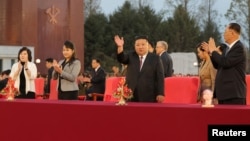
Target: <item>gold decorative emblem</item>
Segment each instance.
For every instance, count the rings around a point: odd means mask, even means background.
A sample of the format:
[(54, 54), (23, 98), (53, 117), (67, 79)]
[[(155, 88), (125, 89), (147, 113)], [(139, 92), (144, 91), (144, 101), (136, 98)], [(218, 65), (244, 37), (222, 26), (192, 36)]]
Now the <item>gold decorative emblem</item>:
[(53, 24), (57, 24), (56, 16), (60, 13), (60, 9), (55, 7), (54, 4), (52, 7), (47, 9), (46, 11), (46, 15), (47, 13), (50, 19), (49, 18), (49, 22)]

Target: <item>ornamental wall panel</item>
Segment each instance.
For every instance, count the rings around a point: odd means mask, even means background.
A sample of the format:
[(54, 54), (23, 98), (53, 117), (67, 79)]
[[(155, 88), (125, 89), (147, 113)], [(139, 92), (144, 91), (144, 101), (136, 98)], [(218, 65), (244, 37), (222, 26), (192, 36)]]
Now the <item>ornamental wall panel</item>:
[(69, 40), (73, 42), (76, 48), (76, 52), (77, 56), (82, 63), (82, 71), (84, 64), (84, 48), (83, 44), (84, 26), (83, 0), (0, 0), (0, 45), (9, 46), (30, 46), (34, 47), (34, 53), (33, 60), (40, 59), (41, 63), (37, 64), (38, 70), (42, 73), (47, 73), (47, 69), (45, 67), (45, 58), (52, 57), (58, 60), (63, 58), (62, 54), (62, 50), (63, 44), (65, 40)]

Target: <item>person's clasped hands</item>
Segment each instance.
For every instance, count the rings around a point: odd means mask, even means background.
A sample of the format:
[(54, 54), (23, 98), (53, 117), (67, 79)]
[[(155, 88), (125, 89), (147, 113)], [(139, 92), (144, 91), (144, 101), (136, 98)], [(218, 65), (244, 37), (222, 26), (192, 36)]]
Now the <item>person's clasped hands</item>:
[(55, 59), (54, 61), (53, 59), (53, 64), (54, 70), (60, 74), (62, 73), (62, 68)]
[(211, 54), (214, 50), (215, 51), (219, 53), (220, 55), (222, 53), (220, 49), (220, 46), (216, 47), (216, 45), (214, 39), (215, 38), (210, 37), (208, 43), (206, 42), (202, 42), (201, 45), (203, 49), (207, 52)]

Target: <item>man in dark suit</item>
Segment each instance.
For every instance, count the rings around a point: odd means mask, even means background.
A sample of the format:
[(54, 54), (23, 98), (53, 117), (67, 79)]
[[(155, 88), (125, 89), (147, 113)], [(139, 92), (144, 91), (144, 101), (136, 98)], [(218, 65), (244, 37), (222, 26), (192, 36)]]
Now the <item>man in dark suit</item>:
[(242, 105), (246, 105), (246, 79), (245, 81), (246, 73), (246, 65), (247, 61), (246, 54), (246, 49), (243, 45), (241, 41), (239, 40), (241, 31), (241, 28), (239, 24), (235, 23), (230, 23), (226, 28), (224, 34), (224, 39), (227, 44), (228, 44), (228, 48), (223, 50), (222, 54), (219, 54), (218, 48), (216, 48), (215, 43), (213, 38), (210, 38), (208, 45), (208, 49), (211, 54), (211, 59), (214, 66), (217, 70), (217, 73), (215, 81), (215, 91), (214, 93), (218, 99), (218, 103), (221, 104), (228, 104), (235, 105), (233, 104)]
[(9, 68), (8, 70), (6, 70), (1, 73), (2, 79), (0, 81), (0, 91), (5, 88), (8, 82), (9, 76), (9, 75), (11, 71)]
[[(105, 90), (105, 83), (106, 77), (106, 73), (102, 67), (101, 68), (100, 60), (98, 59), (92, 59), (92, 64), (91, 62), (92, 68), (92, 69), (90, 73), (91, 77), (84, 77), (81, 81), (86, 83), (89, 82), (91, 83), (89, 88), (86, 93), (87, 93), (87, 100), (93, 100), (92, 93), (104, 94)], [(103, 99), (103, 97), (98, 97), (97, 99), (98, 101), (102, 101)]]
[(52, 78), (53, 70), (54, 72), (53, 62), (53, 58), (47, 58), (46, 61), (46, 65), (45, 63), (47, 70), (48, 68), (47, 75), (45, 89), (45, 94), (49, 94), (50, 92), (50, 83)]
[(167, 42), (163, 41), (158, 41), (156, 45), (156, 54), (160, 56), (161, 58), (164, 70), (164, 76), (167, 77), (171, 77), (173, 74), (173, 62), (171, 56), (167, 53), (168, 47), (168, 46)]
[(124, 53), (123, 48), (124, 42), (123, 37), (120, 38), (117, 34), (114, 38), (115, 42), (117, 46), (117, 58), (119, 62), (123, 64), (127, 64), (127, 65), (126, 84), (127, 82), (129, 88), (133, 91), (133, 96), (132, 101), (135, 102), (163, 102), (164, 100), (164, 79), (163, 68), (162, 63), (160, 57), (153, 53), (148, 52), (148, 38), (145, 36), (140, 36), (136, 37), (135, 42), (135, 51), (127, 53)]

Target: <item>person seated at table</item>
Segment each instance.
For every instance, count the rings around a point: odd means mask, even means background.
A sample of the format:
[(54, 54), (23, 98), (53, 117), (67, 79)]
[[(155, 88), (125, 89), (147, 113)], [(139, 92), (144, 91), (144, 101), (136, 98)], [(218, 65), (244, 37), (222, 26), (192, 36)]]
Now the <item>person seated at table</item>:
[(127, 70), (127, 65), (126, 64), (122, 64), (121, 76), (126, 76)]
[(117, 77), (121, 76), (120, 70), (118, 66), (115, 65), (113, 66), (112, 67), (113, 74), (112, 72), (111, 76)]
[(83, 77), (83, 73), (80, 72), (77, 78), (78, 86), (79, 87), (78, 96), (83, 96), (87, 95), (85, 94), (85, 90), (84, 83), (81, 82), (81, 77)]
[(11, 71), (9, 68), (8, 70), (6, 70), (1, 73), (2, 79), (1, 81), (0, 79), (0, 91), (5, 88), (8, 82), (9, 75)]
[[(92, 69), (90, 73), (91, 77), (83, 77), (81, 80), (82, 82), (89, 83), (87, 82), (91, 83), (90, 87), (87, 89), (86, 94), (86, 100), (94, 100), (92, 95), (93, 93), (104, 94), (105, 90), (106, 73), (104, 69), (101, 67), (100, 60), (95, 58), (92, 60), (91, 66), (92, 64)], [(98, 101), (102, 101), (103, 99), (103, 97), (98, 97), (97, 99)]]
[(45, 89), (44, 87), (45, 91), (44, 89), (46, 95), (50, 94), (50, 83), (52, 78), (53, 70), (54, 72), (53, 61), (55, 59), (51, 58), (48, 58), (44, 61), (46, 61), (46, 64), (45, 65), (47, 69), (47, 76), (44, 78), (46, 78)]
[(199, 102), (203, 103), (202, 92), (205, 88), (208, 89), (212, 89), (210, 90), (214, 91), (215, 83), (215, 79), (217, 71), (215, 68), (214, 68), (209, 55), (207, 51), (206, 51), (202, 48), (201, 44), (198, 44), (197, 47), (197, 54), (199, 58), (201, 61), (199, 69), (199, 74), (198, 72), (200, 79), (200, 87), (197, 99), (197, 102)]
[(79, 88), (79, 91), (78, 96), (86, 96), (86, 91), (90, 88), (91, 84), (90, 82), (84, 82), (82, 81), (84, 77), (86, 77), (91, 78), (90, 74), (87, 72), (83, 72), (85, 73), (80, 73), (77, 79)]

